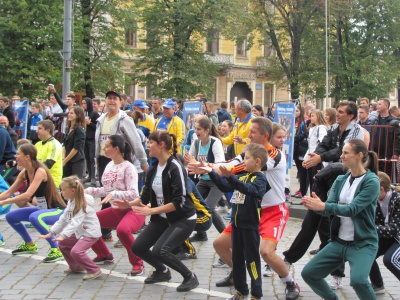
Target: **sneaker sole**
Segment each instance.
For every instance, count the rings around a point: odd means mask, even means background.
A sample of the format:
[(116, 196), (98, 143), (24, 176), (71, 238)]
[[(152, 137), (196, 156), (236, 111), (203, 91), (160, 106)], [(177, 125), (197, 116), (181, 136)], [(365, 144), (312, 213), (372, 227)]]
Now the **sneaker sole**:
[(94, 276), (89, 278), (87, 276), (86, 279), (84, 275), (83, 280), (92, 280), (97, 278), (102, 275), (101, 271), (100, 273)]
[(133, 276), (140, 276), (144, 274), (144, 269), (142, 272), (138, 273), (132, 273), (131, 271), (130, 275)]
[(263, 274), (263, 277), (274, 277), (275, 273), (271, 274)]
[(109, 265), (114, 264), (114, 260), (110, 261), (93, 262), (97, 265)]
[(64, 260), (64, 257), (59, 257), (54, 259), (48, 260), (44, 259), (43, 262), (46, 263), (50, 263), (58, 261), (60, 261)]
[(34, 251), (26, 251), (14, 253), (12, 253), (12, 255), (27, 254), (36, 254), (39, 252), (36, 250)]
[(226, 264), (222, 265), (213, 265), (213, 268), (225, 268), (229, 266)]

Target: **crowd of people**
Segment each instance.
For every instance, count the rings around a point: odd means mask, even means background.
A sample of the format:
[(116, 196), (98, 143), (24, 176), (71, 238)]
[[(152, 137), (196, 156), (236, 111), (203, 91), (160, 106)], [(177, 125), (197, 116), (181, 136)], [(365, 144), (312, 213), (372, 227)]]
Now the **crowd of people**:
[[(175, 98), (163, 100), (155, 96), (150, 103), (111, 91), (107, 92), (103, 101), (86, 97), (79, 103), (73, 93), (66, 93), (64, 102), (52, 86), (48, 100), (31, 103), (27, 139), (15, 139), (12, 103), (20, 97), (0, 97), (0, 138), (0, 212), (24, 241), (11, 255), (37, 253), (38, 248), (25, 227), (32, 225), (50, 245), (49, 253), (42, 262), (49, 263), (65, 259), (70, 267), (63, 272), (67, 274), (87, 272), (83, 280), (94, 279), (101, 275), (100, 264), (114, 264), (114, 258), (106, 243), (114, 240), (112, 229), (119, 239), (113, 247), (125, 247), (131, 267), (129, 274), (136, 277), (145, 273), (144, 261), (155, 269), (144, 281), (144, 285), (172, 280), (171, 269), (182, 275), (183, 281), (177, 288), (178, 292), (190, 291), (200, 285), (197, 276), (181, 260), (198, 258), (193, 243), (208, 241), (207, 231), (212, 223), (220, 234), (212, 243), (219, 258), (214, 267), (230, 267), (229, 275), (216, 283), (217, 287), (234, 286), (237, 292), (230, 299), (259, 299), (263, 296), (262, 277), (278, 275), (285, 289), (286, 299), (298, 299), (301, 289), (292, 276), (291, 268), (306, 252), (317, 232), (321, 240), (320, 248), (312, 251), (315, 256), (303, 269), (301, 276), (317, 295), (325, 299), (338, 299), (334, 290), (341, 288), (345, 261), (350, 263), (350, 283), (360, 299), (376, 299), (375, 295), (384, 291), (384, 282), (375, 258), (384, 255), (384, 265), (400, 280), (400, 192), (390, 184), (398, 180), (397, 160), (400, 153), (400, 127), (399, 110), (390, 106), (389, 99), (380, 99), (374, 104), (366, 98), (359, 99), (359, 107), (354, 101), (342, 101), (334, 108), (316, 109), (312, 103), (295, 106), (295, 132), (288, 133), (282, 125), (274, 123), (275, 105), (265, 110), (243, 98), (229, 104), (224, 100), (215, 111), (214, 103), (197, 94), (194, 98), (202, 102), (202, 112), (194, 117), (194, 127), (188, 131), (182, 117), (181, 102)], [(281, 255), (276, 252), (289, 218), (289, 210), (286, 204), (291, 197), (300, 198), (303, 205), (309, 209), (298, 234), (290, 248)], [(296, 165), (300, 189), (291, 195), (285, 181), (287, 160), (281, 149), (288, 134), (294, 137), (293, 159)], [(226, 218), (232, 221), (226, 226), (218, 211), (218, 207), (231, 207)], [(101, 198), (101, 210), (94, 209), (94, 197)], [(92, 259), (86, 254), (90, 247), (97, 256)], [(246, 280), (246, 268), (250, 277), (250, 288)], [(4, 238), (0, 233), (0, 246), (5, 244)], [(151, 216), (146, 226), (146, 216)], [(133, 233), (140, 233), (135, 240)], [(324, 280), (331, 273), (331, 280)]]

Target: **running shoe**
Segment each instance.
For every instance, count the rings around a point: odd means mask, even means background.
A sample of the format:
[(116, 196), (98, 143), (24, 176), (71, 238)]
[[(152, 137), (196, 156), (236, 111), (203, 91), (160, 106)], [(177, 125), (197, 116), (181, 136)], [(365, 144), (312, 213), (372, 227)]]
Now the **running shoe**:
[(371, 285), (376, 295), (380, 295), (385, 293), (385, 288), (383, 284), (381, 287), (379, 287), (371, 283)]
[(114, 262), (114, 258), (112, 254), (111, 253), (106, 257), (98, 257), (98, 256), (93, 259), (93, 262), (98, 265), (105, 264), (113, 264)]
[(228, 287), (234, 285), (233, 276), (232, 271), (230, 271), (228, 275), (228, 276), (217, 282), (216, 281), (216, 286), (219, 287)]
[(264, 269), (263, 276), (266, 277), (272, 277), (276, 274), (275, 273), (267, 263), (265, 266), (265, 271)]
[(143, 274), (144, 274), (144, 266), (142, 265), (135, 265), (130, 273), (131, 276), (139, 276)]
[(124, 247), (121, 241), (119, 240), (114, 244), (114, 248), (124, 248)]
[(64, 260), (64, 258), (62, 252), (57, 248), (50, 248), (50, 251), (47, 257), (43, 259), (43, 262), (46, 263), (50, 263), (58, 261)]
[(228, 214), (223, 217), (225, 220), (231, 220), (232, 215), (231, 214), (231, 213)]
[(180, 252), (175, 255), (178, 259), (183, 260), (193, 259), (197, 259), (197, 257), (195, 253), (191, 254), (186, 252)]
[(69, 274), (67, 275), (72, 274), (82, 273), (85, 272), (85, 269), (82, 267), (78, 267), (78, 269), (74, 270), (73, 270), (70, 268), (69, 268), (65, 270), (64, 269), (64, 273)]
[(102, 274), (101, 270), (99, 269), (97, 272), (88, 274), (83, 277), (83, 280), (90, 280), (94, 279), (98, 277)]
[(312, 255), (316, 255), (319, 251), (319, 249), (315, 249), (308, 252), (310, 253), (308, 254)]
[(228, 267), (228, 265), (220, 258), (219, 258), (216, 263), (213, 264), (213, 268), (221, 268)]
[(110, 242), (114, 241), (113, 237), (111, 232), (103, 236), (102, 237), (105, 243), (106, 242)]
[(225, 299), (228, 300), (242, 300), (247, 298), (248, 296), (249, 295), (244, 295), (237, 291), (236, 291), (235, 295), (232, 296), (232, 297)]
[(294, 300), (298, 298), (300, 293), (300, 289), (298, 285), (298, 284), (293, 281), (289, 282), (286, 282), (286, 287), (285, 291), (286, 295), (286, 300)]
[(343, 286), (341, 282), (342, 281), (342, 277), (337, 276), (333, 275), (329, 281), (328, 283), (332, 290), (336, 290), (342, 288)]
[(146, 284), (151, 284), (159, 282), (164, 282), (169, 281), (172, 277), (171, 278), (171, 273), (169, 269), (167, 269), (166, 272), (162, 272), (154, 271), (153, 272), (150, 276), (145, 279), (144, 282)]
[(36, 244), (30, 245), (29, 245), (24, 242), (23, 244), (16, 249), (12, 251), (13, 256), (14, 255), (23, 254), (35, 254), (38, 252)]
[(302, 195), (301, 194), (300, 190), (297, 191), (293, 194), (290, 196), (295, 197), (297, 198), (298, 195)]
[(184, 292), (189, 291), (197, 287), (199, 284), (197, 277), (193, 272), (190, 277), (186, 279), (184, 279), (182, 283), (178, 286), (176, 290), (179, 292)]
[(198, 233), (194, 234), (193, 236), (189, 238), (190, 242), (192, 242), (207, 241), (208, 239), (207, 234), (204, 232), (200, 234)]

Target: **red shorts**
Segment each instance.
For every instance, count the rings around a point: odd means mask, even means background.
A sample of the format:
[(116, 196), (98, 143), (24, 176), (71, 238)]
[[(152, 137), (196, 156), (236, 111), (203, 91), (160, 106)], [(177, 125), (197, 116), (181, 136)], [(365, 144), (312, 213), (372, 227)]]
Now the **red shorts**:
[[(271, 240), (278, 243), (282, 236), (289, 216), (289, 210), (283, 202), (282, 204), (266, 208), (262, 210), (259, 228), (259, 233), (263, 240)], [(231, 223), (224, 229), (223, 233), (232, 236), (232, 225)]]
[(287, 221), (289, 217), (289, 210), (284, 203), (278, 205), (262, 209), (259, 230), (262, 240), (271, 240), (277, 243), (282, 237)]
[(228, 235), (231, 236), (232, 236), (232, 223), (229, 223), (227, 227), (223, 230), (223, 233)]

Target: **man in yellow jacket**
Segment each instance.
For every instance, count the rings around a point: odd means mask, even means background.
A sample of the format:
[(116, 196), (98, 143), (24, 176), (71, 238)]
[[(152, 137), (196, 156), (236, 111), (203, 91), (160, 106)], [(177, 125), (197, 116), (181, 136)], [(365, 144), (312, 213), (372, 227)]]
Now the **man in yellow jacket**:
[(235, 107), (237, 120), (236, 121), (233, 129), (230, 135), (226, 137), (221, 139), (225, 145), (229, 145), (234, 144), (234, 150), (236, 156), (242, 153), (245, 147), (249, 142), (248, 135), (249, 135), (251, 120), (253, 117), (251, 113), (252, 104), (248, 100), (244, 99), (238, 101)]
[(160, 118), (156, 120), (155, 129), (158, 130), (167, 130), (170, 134), (174, 134), (176, 136), (178, 147), (178, 154), (182, 154), (182, 149), (181, 145), (183, 144), (185, 136), (185, 125), (182, 119), (176, 116), (175, 115), (175, 102), (171, 99), (166, 99), (163, 104), (163, 111), (164, 115)]

